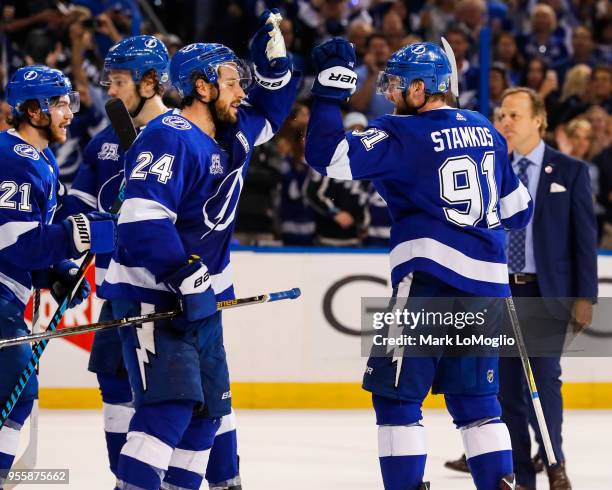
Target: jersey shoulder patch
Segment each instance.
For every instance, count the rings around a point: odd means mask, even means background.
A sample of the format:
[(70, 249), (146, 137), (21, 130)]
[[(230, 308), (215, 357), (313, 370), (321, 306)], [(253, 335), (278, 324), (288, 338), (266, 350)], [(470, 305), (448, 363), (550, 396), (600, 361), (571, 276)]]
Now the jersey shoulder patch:
[(37, 150), (32, 146), (26, 143), (19, 143), (14, 145), (13, 149), (16, 154), (22, 157), (27, 158), (33, 160), (39, 160), (40, 156)]
[(180, 116), (176, 115), (169, 115), (164, 117), (163, 117), (161, 122), (166, 125), (178, 130), (188, 130), (192, 128), (192, 125), (184, 118)]

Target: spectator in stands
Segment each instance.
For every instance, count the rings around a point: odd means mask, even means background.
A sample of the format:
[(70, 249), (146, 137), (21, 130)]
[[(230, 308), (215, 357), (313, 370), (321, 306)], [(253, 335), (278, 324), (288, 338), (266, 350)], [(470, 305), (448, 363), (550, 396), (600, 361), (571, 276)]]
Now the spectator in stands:
[(607, 148), (612, 144), (612, 118), (601, 106), (593, 105), (584, 114), (584, 116), (591, 124), (593, 135), (589, 159), (593, 161)]
[(458, 73), (460, 101), (461, 107), (473, 109), (478, 101), (476, 96), (479, 85), (480, 70), (468, 60), (469, 56), (470, 44), (469, 37), (464, 28), (456, 24), (448, 29), (445, 36), (454, 52), (456, 60)]
[(455, 22), (456, 16), (455, 11), (457, 3), (453, 0), (435, 0), (432, 2), (428, 2), (422, 10), (420, 14), (420, 19), (419, 26), (425, 40), (429, 42), (439, 42), (440, 38), (447, 30), (452, 23)]
[(292, 20), (284, 17), (280, 24), (280, 29), (283, 36), (290, 61), (295, 69), (304, 72), (306, 66), (305, 61), (301, 54), (297, 53), (295, 50), (295, 37), (294, 24)]
[(559, 100), (557, 104), (550, 108), (549, 119), (549, 126), (552, 131), (560, 124), (568, 121), (581, 113), (586, 105), (589, 98), (588, 89), (591, 77), (591, 68), (585, 64), (578, 64), (567, 71), (565, 79)]
[(589, 90), (591, 97), (591, 105), (599, 105), (605, 109), (608, 113), (612, 112), (612, 67), (609, 65), (599, 65), (593, 68)]
[(401, 16), (394, 10), (390, 9), (383, 17), (382, 26), (382, 31), (385, 35), (391, 52), (394, 52), (403, 47), (402, 41), (406, 35), (406, 31), (403, 25)]
[(12, 110), (8, 103), (4, 100), (0, 100), (0, 131), (4, 131), (13, 127), (7, 122), (7, 118), (10, 117)]
[(598, 60), (594, 53), (595, 47), (591, 31), (586, 26), (577, 26), (572, 33), (572, 56), (570, 57), (568, 65), (571, 67), (580, 64), (585, 64), (592, 67), (598, 64)]
[(470, 51), (469, 60), (474, 64), (478, 64), (479, 41), (480, 43), (480, 30), (485, 26), (487, 18), (487, 3), (483, 0), (460, 0), (457, 5), (456, 10), (456, 16), (459, 23), (461, 24), (469, 38), (469, 47)]
[(531, 25), (530, 33), (522, 37), (521, 40), (523, 55), (528, 59), (539, 57), (543, 58), (550, 67), (555, 70), (564, 70), (568, 60), (568, 52), (563, 40), (553, 34), (557, 28), (557, 18), (553, 9), (547, 4), (540, 3), (536, 5), (532, 12), (530, 25)]
[(501, 105), (501, 98), (502, 94), (510, 85), (508, 74), (505, 65), (499, 62), (493, 62), (489, 72), (489, 105), (486, 112), (481, 110), (479, 111), (491, 119), (493, 120), (493, 110)]
[(524, 65), (524, 61), (518, 47), (513, 33), (509, 32), (501, 32), (498, 37), (496, 42), (494, 60), (503, 63), (505, 66), (512, 86), (516, 86), (520, 83)]
[(384, 69), (385, 64), (391, 53), (386, 37), (382, 34), (374, 33), (367, 39), (366, 46), (367, 51), (365, 56), (363, 65), (359, 67), (354, 71), (358, 74), (357, 89), (351, 98), (350, 103), (351, 107), (356, 111), (364, 113), (369, 120), (374, 119), (384, 114), (388, 114), (393, 112), (393, 104), (383, 96), (376, 93), (376, 82), (379, 72)]
[(558, 102), (559, 92), (558, 75), (554, 70), (549, 69), (548, 65), (544, 59), (539, 56), (528, 61), (524, 71), (522, 85), (532, 89), (537, 92), (540, 97), (545, 101), (547, 114), (549, 111), (553, 112)]
[(357, 67), (363, 63), (363, 59), (366, 54), (367, 50), (366, 44), (369, 37), (373, 32), (373, 29), (370, 23), (362, 19), (356, 19), (349, 24), (347, 32), (347, 38), (355, 47), (357, 62)]

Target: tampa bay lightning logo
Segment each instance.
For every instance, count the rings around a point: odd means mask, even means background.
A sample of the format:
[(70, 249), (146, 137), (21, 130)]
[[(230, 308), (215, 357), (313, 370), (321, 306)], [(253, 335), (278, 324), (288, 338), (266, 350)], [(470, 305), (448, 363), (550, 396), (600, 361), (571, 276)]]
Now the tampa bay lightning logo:
[[(124, 173), (122, 168), (119, 173), (113, 176), (106, 181), (100, 188), (98, 195), (98, 211), (104, 211), (109, 212), (111, 207), (115, 200), (118, 194), (120, 186), (122, 182)], [(104, 209), (102, 203), (106, 203), (109, 209)]]
[(24, 80), (30, 81), (35, 79), (38, 77), (38, 73), (36, 71), (32, 70), (28, 71), (24, 74)]
[(179, 50), (181, 51), (179, 52), (185, 53), (189, 52), (197, 48), (198, 47), (198, 43), (194, 43), (189, 45), (188, 45)]
[(222, 183), (218, 187), (216, 193), (205, 202), (203, 208), (203, 216), (205, 225), (209, 228), (201, 237), (202, 239), (212, 231), (222, 231), (229, 227), (233, 222), (235, 217), (237, 206), (243, 184), (242, 166), (226, 176)]
[(163, 118), (162, 123), (169, 126), (179, 130), (187, 130), (191, 129), (191, 125), (188, 121), (181, 117), (176, 115), (171, 115)]
[(157, 46), (157, 40), (155, 39), (147, 39), (144, 43), (147, 48), (151, 49)]
[(411, 48), (411, 52), (414, 54), (419, 55), (423, 54), (426, 52), (426, 48), (425, 45), (421, 44), (417, 44)]
[(35, 160), (39, 160), (40, 157), (39, 154), (35, 148), (28, 144), (18, 144), (14, 146), (14, 152), (23, 157), (28, 158)]

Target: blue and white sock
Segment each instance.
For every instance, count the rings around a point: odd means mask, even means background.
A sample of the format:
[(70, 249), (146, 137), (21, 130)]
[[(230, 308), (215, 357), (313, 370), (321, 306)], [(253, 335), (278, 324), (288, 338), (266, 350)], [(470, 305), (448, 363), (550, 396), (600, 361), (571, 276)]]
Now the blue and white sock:
[(425, 427), (417, 423), (405, 426), (385, 425), (380, 425), (378, 429), (378, 437), (379, 459), (385, 490), (417, 490), (422, 482), (427, 455)]
[(9, 417), (0, 430), (0, 487), (1, 489), (4, 481), (4, 473), (10, 469), (14, 461), (19, 445), (20, 435), (20, 431), (23, 426), (25, 421), (32, 411), (33, 401), (18, 402), (14, 407)]
[(104, 428), (110, 469), (115, 476), (117, 475), (117, 465), (120, 452), (126, 441), (126, 438), (130, 423), (135, 411), (133, 405), (131, 388), (127, 376), (121, 376), (98, 373), (97, 376), (102, 396), (103, 404)]
[(209, 459), (205, 477), (211, 487), (221, 487), (233, 485), (238, 485), (240, 482), (237, 449), (236, 419), (233, 409), (232, 412), (221, 419), (221, 425), (215, 436)]
[(506, 425), (499, 418), (481, 422), (461, 428), (461, 432), (467, 460), (477, 490), (488, 490), (497, 488), (500, 481), (503, 477), (513, 472), (512, 454), (510, 436)]
[(215, 435), (221, 424), (221, 418), (194, 417), (172, 455), (167, 473), (161, 486), (161, 490), (198, 490), (203, 480), (205, 470), (208, 464), (210, 452)]
[(126, 442), (122, 449), (118, 460), (117, 477), (117, 490), (159, 490), (162, 481), (168, 469), (174, 449), (178, 445), (191, 421), (194, 403), (190, 401), (173, 401), (141, 406), (137, 408), (131, 422)]

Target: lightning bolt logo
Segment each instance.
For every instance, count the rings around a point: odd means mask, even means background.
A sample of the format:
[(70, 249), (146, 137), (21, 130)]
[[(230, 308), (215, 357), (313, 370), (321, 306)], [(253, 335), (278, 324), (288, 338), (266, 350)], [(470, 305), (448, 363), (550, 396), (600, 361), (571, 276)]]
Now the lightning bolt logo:
[[(135, 348), (144, 391), (147, 389), (147, 382), (145, 370), (145, 364), (149, 364), (149, 359), (148, 354), (156, 355), (153, 322), (148, 322), (135, 326), (135, 331), (138, 341), (138, 347)], [(154, 313), (155, 311), (154, 305), (148, 304), (141, 304), (141, 314), (144, 315)]]
[[(412, 272), (399, 284), (392, 310), (403, 310), (407, 305), (412, 279)], [(404, 346), (390, 345), (387, 343), (387, 354), (393, 352), (393, 357), (391, 363), (396, 363), (395, 382), (395, 387), (397, 388), (402, 367)], [(401, 337), (404, 325), (399, 325), (395, 323), (390, 324), (388, 330), (388, 338), (394, 338), (398, 339)]]

